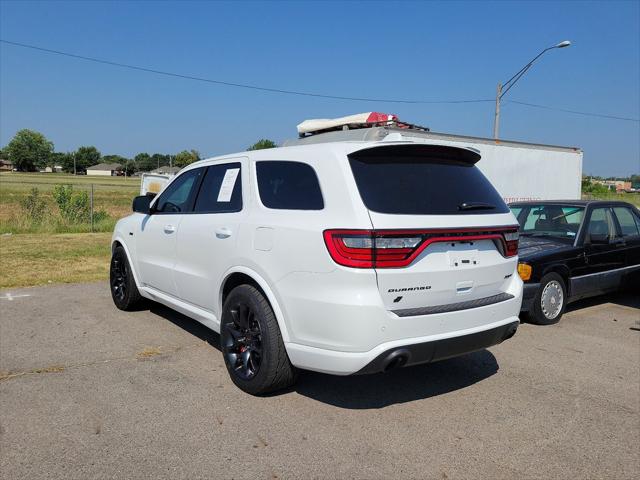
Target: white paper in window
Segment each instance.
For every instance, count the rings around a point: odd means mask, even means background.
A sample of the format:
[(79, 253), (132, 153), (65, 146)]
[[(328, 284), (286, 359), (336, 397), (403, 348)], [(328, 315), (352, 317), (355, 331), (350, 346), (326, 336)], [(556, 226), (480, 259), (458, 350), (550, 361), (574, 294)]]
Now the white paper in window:
[(234, 188), (240, 169), (239, 168), (235, 168), (226, 170), (225, 175), (222, 181), (218, 196), (217, 198), (217, 202), (230, 202), (231, 198)]

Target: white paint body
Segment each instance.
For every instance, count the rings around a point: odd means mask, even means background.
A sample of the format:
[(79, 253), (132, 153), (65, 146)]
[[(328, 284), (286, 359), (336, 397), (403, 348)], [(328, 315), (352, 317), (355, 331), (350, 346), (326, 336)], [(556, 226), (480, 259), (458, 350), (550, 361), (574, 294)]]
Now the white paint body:
[[(333, 261), (324, 242), (323, 231), (329, 229), (415, 228), (512, 226), (518, 224), (511, 213), (472, 215), (374, 215), (363, 204), (347, 157), (350, 153), (377, 145), (388, 145), (393, 142), (341, 142), (254, 151), (204, 160), (186, 167), (179, 175), (195, 168), (232, 162), (241, 164), (243, 205), (241, 212), (213, 214), (133, 214), (117, 222), (112, 239), (125, 247), (138, 288), (143, 296), (170, 306), (219, 332), (224, 283), (235, 271), (250, 276), (263, 290), (275, 313), (290, 360), (296, 367), (342, 375), (357, 372), (388, 348), (471, 334), (517, 321), (522, 299), (522, 282), (517, 273), (517, 257), (505, 258), (492, 246), (478, 242), (477, 253), (483, 267), (463, 272), (451, 272), (443, 260), (446, 253), (442, 248), (428, 248), (408, 267), (382, 270), (343, 267)], [(294, 161), (310, 164), (317, 174), (324, 201), (323, 210), (276, 210), (265, 207), (261, 202), (256, 180), (256, 161)], [(406, 292), (403, 309), (471, 300), (499, 292), (510, 293), (514, 298), (493, 305), (446, 313), (420, 316), (400, 317), (391, 311), (389, 287), (413, 285), (427, 280), (434, 285), (432, 296), (424, 292)], [(455, 284), (471, 280), (477, 286), (462, 293), (456, 292)]]
[(91, 170), (87, 169), (86, 174), (89, 176), (113, 176), (113, 170)]

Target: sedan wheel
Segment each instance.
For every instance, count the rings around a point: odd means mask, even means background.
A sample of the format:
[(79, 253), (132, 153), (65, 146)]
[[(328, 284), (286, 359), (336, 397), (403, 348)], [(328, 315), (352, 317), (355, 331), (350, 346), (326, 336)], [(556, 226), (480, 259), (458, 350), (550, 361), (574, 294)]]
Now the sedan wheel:
[(559, 282), (553, 279), (544, 286), (541, 297), (541, 310), (547, 319), (552, 320), (558, 316), (562, 310), (564, 302), (564, 298), (563, 289)]
[(542, 325), (550, 325), (558, 322), (562, 316), (566, 307), (567, 293), (564, 280), (559, 274), (554, 272), (546, 275), (541, 279), (540, 286), (537, 293), (531, 310), (529, 313), (529, 318), (531, 322)]

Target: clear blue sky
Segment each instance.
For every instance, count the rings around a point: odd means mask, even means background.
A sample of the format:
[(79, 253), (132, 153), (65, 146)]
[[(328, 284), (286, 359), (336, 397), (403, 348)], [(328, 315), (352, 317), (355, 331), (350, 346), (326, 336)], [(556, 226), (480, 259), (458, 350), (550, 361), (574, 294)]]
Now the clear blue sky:
[[(346, 96), (435, 100), (494, 98), (497, 81), (505, 81), (543, 48), (569, 38), (574, 44), (569, 48), (547, 52), (505, 98), (576, 110), (640, 118), (640, 2), (501, 2), (395, 3), (391, 2), (345, 3), (297, 3), (47, 2), (3, 1), (0, 5), (0, 35), (3, 39), (157, 69), (239, 83)], [(104, 154), (134, 155), (140, 151), (170, 153), (193, 147), (206, 156), (242, 150), (263, 136), (279, 141), (296, 136), (295, 125), (305, 118), (332, 117), (369, 110), (389, 112), (437, 131), (491, 137), (494, 104), (418, 105), (353, 102), (282, 95), (214, 85), (117, 68), (0, 44), (0, 144), (5, 145), (19, 128), (31, 128), (45, 133), (59, 151), (75, 150), (79, 145), (95, 145)], [(508, 139), (583, 147), (585, 174), (624, 175), (640, 172), (640, 123), (582, 116), (506, 103), (503, 107), (501, 137)]]

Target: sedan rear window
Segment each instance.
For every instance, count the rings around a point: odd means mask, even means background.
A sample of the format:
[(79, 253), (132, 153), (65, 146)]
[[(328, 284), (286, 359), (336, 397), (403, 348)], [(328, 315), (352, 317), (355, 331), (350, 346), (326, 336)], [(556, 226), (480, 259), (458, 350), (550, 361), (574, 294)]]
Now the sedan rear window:
[(376, 212), (390, 214), (445, 215), (509, 213), (508, 208), (496, 190), (475, 165), (455, 159), (406, 154), (394, 155), (394, 148), (385, 147), (372, 156), (358, 152), (350, 157), (350, 163), (362, 200), (368, 209)]

